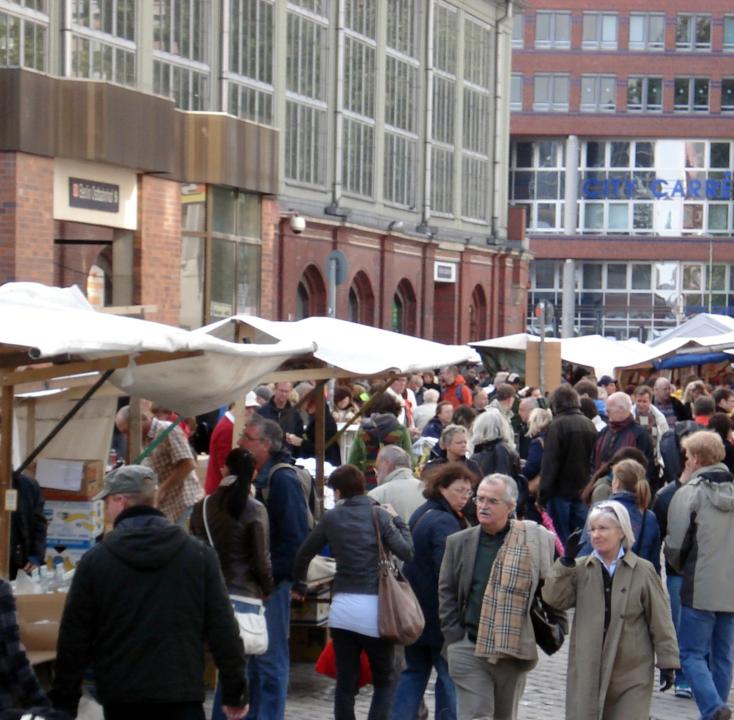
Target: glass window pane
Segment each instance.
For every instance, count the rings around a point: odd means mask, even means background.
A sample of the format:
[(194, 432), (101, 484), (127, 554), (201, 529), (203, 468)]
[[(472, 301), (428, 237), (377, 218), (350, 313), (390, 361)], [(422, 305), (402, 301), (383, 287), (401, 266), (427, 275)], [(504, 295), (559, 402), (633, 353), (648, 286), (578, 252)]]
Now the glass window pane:
[(584, 263), (583, 268), (583, 289), (601, 289), (602, 285), (602, 265), (595, 263)]
[(607, 289), (626, 289), (627, 285), (627, 264), (607, 264)]
[(610, 231), (619, 230), (629, 230), (628, 213), (628, 203), (611, 203), (609, 207), (609, 213), (608, 228)]
[(611, 142), (611, 150), (610, 167), (629, 167), (630, 161), (630, 142)]
[(730, 143), (726, 142), (711, 142), (710, 149), (710, 167), (715, 168), (730, 168)]
[(729, 206), (724, 204), (709, 204), (709, 218), (708, 225), (710, 230), (715, 231), (723, 231), (728, 230), (729, 224)]
[(211, 292), (211, 303), (209, 311), (210, 317), (227, 317), (234, 313), (236, 262), (235, 252), (237, 243), (217, 238), (212, 238)]
[(536, 195), (537, 199), (558, 199), (559, 186), (558, 181), (558, 173), (554, 171), (555, 172), (538, 172), (537, 174)]
[(539, 143), (538, 163), (540, 167), (558, 167), (558, 143), (554, 142), (543, 141)]
[(248, 243), (237, 243), (237, 274), (236, 297), (236, 313), (259, 314), (260, 278), (260, 246)]
[(712, 272), (709, 281), (709, 287), (708, 289), (716, 291), (716, 290), (721, 291), (726, 289), (726, 266), (721, 264), (716, 264), (711, 267)]
[(644, 168), (653, 167), (654, 162), (653, 143), (649, 142), (643, 142), (637, 141), (635, 147), (635, 167)]
[(632, 264), (632, 277), (631, 288), (634, 290), (649, 290), (651, 285), (652, 267), (648, 264)]
[(204, 323), (203, 311), (204, 307), (205, 251), (205, 239), (201, 237), (183, 235), (181, 239), (181, 296), (180, 323), (182, 327), (189, 329), (201, 327)]
[(535, 287), (541, 289), (553, 289), (555, 286), (555, 272), (556, 262), (549, 260), (537, 260), (534, 262), (535, 278)]
[(689, 264), (683, 266), (683, 290), (702, 290), (702, 272), (701, 265), (687, 265)]
[(213, 196), (213, 228), (214, 232), (222, 233), (231, 235), (235, 235), (235, 209), (236, 191), (222, 187), (213, 186), (212, 190)]

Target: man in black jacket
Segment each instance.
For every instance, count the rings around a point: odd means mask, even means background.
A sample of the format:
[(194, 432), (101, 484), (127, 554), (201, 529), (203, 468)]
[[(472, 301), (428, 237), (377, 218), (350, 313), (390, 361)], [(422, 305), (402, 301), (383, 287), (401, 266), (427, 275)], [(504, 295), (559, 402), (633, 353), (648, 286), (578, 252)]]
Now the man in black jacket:
[(592, 421), (581, 413), (579, 395), (571, 385), (561, 385), (551, 394), (549, 404), (554, 417), (548, 429), (544, 444), (538, 502), (541, 507), (546, 507), (563, 544), (573, 531), (585, 525), (587, 509), (580, 496), (591, 475), (591, 455), (597, 436), (597, 431)]
[(47, 527), (48, 523), (44, 513), (44, 500), (40, 487), (35, 479), (19, 473), (13, 473), (13, 486), (18, 492), (17, 510), (11, 514), (11, 526), (10, 579), (16, 578), (18, 570), (22, 569), (29, 573), (44, 561), (46, 550)]
[(83, 672), (91, 665), (99, 699), (104, 707), (106, 720), (165, 718), (169, 720), (204, 720), (204, 646), (207, 642), (220, 673), (225, 713), (230, 720), (246, 715), (248, 695), (244, 649), (215, 552), (168, 521), (154, 506), (158, 482), (150, 467), (132, 465), (121, 467), (106, 477), (104, 489), (97, 498), (104, 498), (107, 518), (114, 522), (114, 530), (83, 556), (76, 570), (61, 622), (55, 675), (51, 699), (56, 707), (76, 717)]

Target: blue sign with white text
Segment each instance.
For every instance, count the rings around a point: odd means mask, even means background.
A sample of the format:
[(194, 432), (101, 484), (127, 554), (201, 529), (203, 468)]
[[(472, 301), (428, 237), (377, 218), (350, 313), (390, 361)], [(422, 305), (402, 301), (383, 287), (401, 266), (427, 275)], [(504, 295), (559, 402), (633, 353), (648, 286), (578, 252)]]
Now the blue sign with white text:
[(587, 200), (620, 199), (640, 198), (646, 194), (660, 200), (679, 198), (687, 199), (728, 200), (732, 199), (733, 180), (731, 172), (724, 172), (722, 179), (709, 178), (704, 180), (694, 178), (686, 182), (680, 179), (673, 181), (656, 178), (644, 183), (638, 179), (623, 179), (617, 178), (605, 179), (589, 178), (585, 179), (582, 185), (582, 197)]

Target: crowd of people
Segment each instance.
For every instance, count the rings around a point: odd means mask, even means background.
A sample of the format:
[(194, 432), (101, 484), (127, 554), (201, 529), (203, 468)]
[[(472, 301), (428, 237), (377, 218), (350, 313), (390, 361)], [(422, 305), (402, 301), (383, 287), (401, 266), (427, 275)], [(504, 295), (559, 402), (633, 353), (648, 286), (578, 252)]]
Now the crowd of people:
[[(713, 386), (693, 376), (676, 387), (663, 375), (620, 389), (613, 377), (576, 373), (546, 396), (538, 388), (524, 387), (517, 373), (446, 367), (439, 371), (401, 377), (386, 385), (336, 385), (327, 403), (320, 386), (282, 382), (247, 393), (243, 433), (234, 438), (234, 404), (224, 412), (208, 438), (209, 460), (203, 488), (196, 474), (196, 456), (183, 428), (154, 408), (142, 412), (140, 428), (149, 453), (141, 466), (123, 466), (108, 475), (102, 496), (114, 530), (79, 563), (62, 623), (52, 701), (59, 710), (75, 713), (84, 669), (91, 665), (106, 717), (145, 716), (153, 706), (160, 717), (202, 719), (204, 643), (210, 646), (220, 674), (212, 717), (283, 720), (290, 664), (288, 641), (291, 602), (306, 598), (309, 563), (321, 553), (337, 559), (328, 622), (336, 659), (335, 718), (353, 719), (362, 652), (368, 656), (374, 689), (369, 718), (407, 720), (425, 716), (424, 693), (434, 670), (436, 718), (516, 718), (527, 676), (539, 659), (530, 610), (537, 597), (560, 614), (575, 607), (569, 641), (566, 710), (567, 718), (647, 719), (658, 667), (661, 691), (670, 688), (682, 700), (694, 698), (703, 720), (727, 720), (734, 651), (734, 582), (725, 568), (734, 567), (734, 465), (732, 376)], [(425, 626), (416, 642), (403, 648), (381, 636), (378, 624), (378, 535), (410, 583), (423, 611)], [(296, 463), (315, 454), (319, 404), (324, 404), (326, 439), (351, 426), (349, 446), (327, 445), (334, 505), (323, 512), (313, 484)], [(266, 652), (244, 658), (233, 613), (264, 613), (269, 641)], [(120, 433), (130, 432), (129, 410), (122, 407), (115, 422)]]

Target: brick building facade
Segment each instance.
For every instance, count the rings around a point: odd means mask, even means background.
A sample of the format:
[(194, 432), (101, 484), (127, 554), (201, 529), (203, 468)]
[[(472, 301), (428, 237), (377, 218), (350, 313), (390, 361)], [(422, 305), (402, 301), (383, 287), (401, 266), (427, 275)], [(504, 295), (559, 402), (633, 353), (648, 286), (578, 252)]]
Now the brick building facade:
[(734, 117), (734, 8), (724, 0), (712, 0), (703, 5), (685, 0), (621, 0), (607, 6), (585, 0), (527, 0), (513, 36), (510, 203), (525, 209), (530, 248), (536, 258), (531, 267), (528, 315), (530, 324), (534, 306), (540, 299), (556, 305), (556, 318), (561, 318), (564, 284), (572, 280), (574, 332), (647, 339), (701, 310), (734, 314), (734, 245), (731, 241), (734, 210), (731, 180), (734, 152), (731, 140)]

